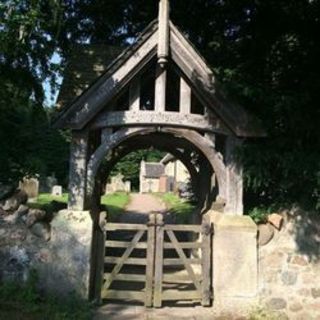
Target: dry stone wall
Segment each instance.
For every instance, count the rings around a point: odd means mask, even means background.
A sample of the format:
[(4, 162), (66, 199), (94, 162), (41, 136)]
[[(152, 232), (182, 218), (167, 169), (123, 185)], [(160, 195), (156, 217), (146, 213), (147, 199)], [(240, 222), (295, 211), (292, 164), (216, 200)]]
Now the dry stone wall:
[(73, 212), (61, 209), (61, 204), (53, 202), (47, 211), (29, 208), (27, 202), (28, 197), (24, 191), (18, 191), (0, 203), (0, 284), (9, 281), (26, 282), (34, 269), (37, 273), (39, 288), (44, 292), (57, 294), (61, 296), (74, 292), (83, 298), (88, 299), (93, 225), (91, 217), (89, 212)]
[[(53, 218), (53, 212), (47, 212), (42, 210), (29, 208), (27, 202), (28, 198), (25, 192), (21, 191), (17, 191), (8, 198), (0, 203), (0, 283), (6, 281), (26, 281), (32, 269), (43, 270), (43, 265), (50, 262), (52, 256), (52, 252), (50, 248), (51, 230), (51, 222)], [(47, 276), (45, 273), (43, 277)]]
[(279, 230), (273, 227), (273, 238), (266, 244), (259, 247), (259, 293), (261, 302), (267, 309), (278, 312), (285, 319), (300, 320), (320, 320), (320, 218), (319, 214), (312, 214), (295, 209), (290, 212), (283, 213), (284, 221), (282, 228)]

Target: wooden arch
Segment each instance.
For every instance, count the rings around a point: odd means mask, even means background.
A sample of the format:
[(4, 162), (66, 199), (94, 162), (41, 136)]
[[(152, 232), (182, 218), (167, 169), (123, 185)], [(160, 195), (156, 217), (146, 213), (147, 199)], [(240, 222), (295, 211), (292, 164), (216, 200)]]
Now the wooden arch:
[[(189, 143), (193, 150), (198, 150), (208, 162), (214, 174), (209, 180), (208, 190), (203, 191), (203, 187), (200, 193), (202, 197), (209, 197), (215, 184), (214, 178), (217, 178), (218, 184), (219, 196), (224, 198), (226, 193), (225, 176), (225, 166), (220, 155), (211, 147), (206, 144), (206, 139), (198, 133), (191, 130), (183, 130), (175, 128), (166, 128), (162, 129), (152, 128), (132, 128), (130, 129), (121, 129), (112, 135), (98, 147), (96, 151), (92, 154), (88, 163), (87, 176), (86, 194), (88, 198), (91, 198), (97, 190), (95, 188), (96, 178), (99, 174), (99, 169), (102, 162), (111, 151), (116, 149), (121, 144), (127, 142), (136, 137), (141, 137), (156, 133), (166, 134), (166, 138), (162, 137), (162, 143), (167, 144), (166, 149), (182, 161), (190, 173), (192, 178), (195, 179), (198, 174), (194, 167), (188, 158), (177, 149), (171, 146), (169, 140), (174, 137), (182, 139)], [(132, 147), (130, 151), (126, 150), (114, 158), (111, 159), (111, 163), (114, 164), (127, 153), (133, 151)], [(151, 144), (155, 147), (161, 146), (161, 142), (158, 140)], [(209, 177), (210, 173), (206, 172), (205, 180)], [(203, 178), (201, 183), (204, 183)]]
[(95, 179), (99, 168), (103, 160), (109, 152), (123, 142), (133, 137), (141, 135), (146, 135), (157, 132), (167, 133), (173, 136), (185, 139), (203, 154), (211, 165), (216, 175), (219, 187), (219, 195), (224, 198), (226, 194), (226, 186), (225, 182), (226, 178), (226, 170), (222, 158), (216, 151), (214, 148), (209, 146), (205, 138), (195, 131), (183, 129), (171, 128), (164, 128), (160, 129), (156, 128), (141, 128), (127, 128), (121, 129), (113, 134), (106, 140), (102, 143), (92, 155), (88, 163), (87, 176), (87, 196), (91, 197), (94, 191)]

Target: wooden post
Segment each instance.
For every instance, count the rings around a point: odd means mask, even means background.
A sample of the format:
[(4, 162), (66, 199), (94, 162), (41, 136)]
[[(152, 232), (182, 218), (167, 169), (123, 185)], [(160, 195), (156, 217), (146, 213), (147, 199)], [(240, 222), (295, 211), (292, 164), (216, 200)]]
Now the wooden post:
[(139, 78), (133, 80), (132, 84), (130, 85), (129, 96), (129, 102), (130, 110), (133, 111), (139, 111), (140, 109), (140, 77), (137, 77)]
[(82, 211), (86, 210), (86, 182), (87, 174), (86, 176), (87, 168), (88, 140), (89, 135), (87, 131), (72, 131), (72, 138), (70, 150), (70, 159), (69, 182), (69, 192), (68, 209), (71, 210)]
[(180, 113), (186, 114), (190, 114), (191, 112), (191, 89), (187, 82), (182, 78), (184, 77), (180, 77)]
[(225, 212), (229, 214), (238, 215), (243, 215), (243, 178), (242, 165), (237, 158), (235, 153), (237, 148), (241, 145), (242, 141), (236, 137), (230, 136), (226, 138), (226, 180), (227, 184), (226, 189), (226, 203)]
[(153, 279), (155, 264), (155, 234), (156, 214), (152, 212), (149, 216), (148, 229), (147, 250), (147, 255), (146, 276), (146, 286), (145, 291), (146, 289), (145, 306), (148, 307), (152, 307), (153, 297)]
[(162, 68), (158, 65), (157, 68), (156, 73), (155, 94), (155, 111), (158, 112), (163, 112), (165, 111), (166, 99), (166, 88), (167, 74), (167, 70)]
[(157, 252), (155, 258), (155, 267), (154, 290), (154, 307), (159, 308), (162, 306), (162, 291), (163, 269), (163, 251), (164, 231), (164, 227), (163, 218), (162, 214), (157, 214), (156, 217), (156, 241), (157, 249), (156, 247)]
[(109, 140), (112, 134), (112, 129), (110, 128), (105, 128), (101, 130), (101, 143), (103, 143)]
[(159, 33), (158, 54), (158, 60), (159, 64), (163, 67), (167, 63), (167, 59), (169, 54), (169, 36), (170, 32), (169, 27), (169, 1), (167, 0), (160, 0), (159, 7)]
[(94, 243), (96, 244), (96, 248), (91, 248), (96, 253), (92, 256), (95, 260), (95, 268), (93, 278), (94, 284), (93, 282), (94, 290), (94, 299), (97, 304), (101, 304), (102, 301), (101, 296), (101, 292), (103, 283), (104, 269), (105, 248), (106, 234), (105, 227), (107, 216), (107, 212), (100, 212), (98, 218), (98, 223), (95, 223), (94, 230)]
[(201, 233), (202, 237), (202, 277), (202, 306), (210, 306), (211, 298), (211, 276), (210, 278), (211, 270), (211, 236), (212, 230), (209, 217), (205, 215), (203, 215), (202, 225), (202, 229)]

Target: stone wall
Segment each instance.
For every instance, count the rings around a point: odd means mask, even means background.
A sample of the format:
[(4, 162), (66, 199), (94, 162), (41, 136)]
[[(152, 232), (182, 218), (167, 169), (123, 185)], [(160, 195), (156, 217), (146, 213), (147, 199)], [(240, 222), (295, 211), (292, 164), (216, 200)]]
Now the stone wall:
[(284, 222), (280, 231), (273, 227), (273, 238), (265, 245), (259, 247), (259, 293), (261, 302), (267, 309), (276, 311), (283, 315), (284, 318), (295, 320), (320, 319), (320, 216), (316, 214), (310, 214), (296, 209), (283, 214)]
[[(236, 304), (243, 305), (248, 309), (251, 302), (283, 316), (279, 319), (305, 320), (320, 320), (320, 215), (295, 210), (282, 214), (284, 223), (278, 223), (280, 219), (259, 226), (258, 251), (258, 271), (257, 266), (256, 226), (247, 216), (230, 216), (209, 211), (208, 215), (215, 228), (213, 243), (213, 271), (215, 299), (214, 308), (231, 310)], [(26, 281), (32, 269), (37, 269), (42, 290), (64, 294), (75, 290), (83, 297), (88, 298), (93, 224), (89, 212), (57, 211), (50, 213), (28, 208), (25, 195), (18, 193), (8, 201), (0, 204), (0, 282), (11, 280)], [(258, 289), (256, 278), (258, 273)]]
[(66, 210), (58, 211), (65, 205), (53, 202), (47, 207), (47, 211), (30, 208), (27, 202), (28, 198), (25, 192), (17, 191), (8, 198), (0, 203), (0, 284), (9, 281), (26, 282), (32, 270), (36, 270), (39, 278), (39, 287), (43, 292), (67, 295), (72, 292), (76, 292), (81, 297), (88, 298), (93, 229), (92, 219), (89, 212), (74, 212)]
[(0, 222), (0, 283), (6, 281), (16, 281), (23, 282), (28, 279), (31, 269), (39, 269), (44, 264), (51, 260), (51, 252), (49, 251), (48, 242), (34, 235), (26, 226), (23, 222), (12, 224)]
[(22, 218), (15, 221), (3, 220), (7, 217), (0, 214), (0, 284), (9, 281), (14, 281), (23, 282), (27, 281), (32, 270), (36, 270), (39, 280), (39, 287), (43, 292), (52, 293), (60, 295), (67, 295), (73, 292), (86, 299), (89, 293), (89, 285), (91, 254), (92, 236), (92, 221), (89, 212), (73, 212), (65, 210), (54, 214), (53, 218), (45, 233), (44, 229), (39, 233), (40, 228), (36, 231), (28, 226)]

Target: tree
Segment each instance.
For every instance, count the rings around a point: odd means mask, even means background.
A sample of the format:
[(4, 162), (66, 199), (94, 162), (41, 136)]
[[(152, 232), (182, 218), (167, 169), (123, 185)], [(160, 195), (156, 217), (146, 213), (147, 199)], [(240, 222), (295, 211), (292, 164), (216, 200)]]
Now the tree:
[[(240, 103), (261, 120), (268, 133), (268, 138), (255, 141), (246, 141), (242, 156), (245, 165), (246, 193), (250, 195), (252, 203), (283, 203), (295, 201), (308, 204), (313, 207), (320, 206), (319, 196), (320, 192), (320, 137), (318, 130), (320, 120), (318, 107), (320, 80), (320, 40), (317, 32), (320, 22), (320, 1), (298, 0), (267, 0), (263, 1), (249, 0), (171, 0), (171, 18), (188, 36), (213, 67), (217, 77), (231, 97)], [(123, 45), (133, 41), (148, 23), (157, 16), (157, 4), (150, 0), (112, 0), (106, 1), (82, 0), (42, 1), (20, 0), (4, 0), (0, 6), (1, 29), (0, 34), (0, 64), (1, 70), (0, 106), (1, 110), (0, 137), (8, 144), (2, 147), (0, 158), (2, 177), (16, 171), (20, 177), (30, 166), (24, 154), (26, 142), (19, 146), (21, 152), (17, 152), (14, 140), (26, 139), (22, 125), (27, 123), (26, 110), (32, 109), (31, 115), (40, 110), (43, 100), (42, 80), (50, 76), (53, 82), (58, 68), (49, 60), (53, 53), (58, 51), (62, 58), (61, 68), (65, 65), (70, 50), (75, 42), (95, 43), (100, 42), (116, 45)]]
[(1, 142), (0, 165), (0, 183), (11, 183), (15, 184), (24, 176), (43, 172), (46, 164), (41, 157), (42, 151), (46, 145), (49, 132), (49, 121), (46, 110), (43, 108), (44, 94), (42, 86), (44, 79), (49, 79), (54, 84), (59, 66), (52, 62), (50, 58), (58, 48), (59, 31), (61, 24), (58, 18), (59, 9), (53, 1), (6, 0), (1, 2), (0, 7), (0, 108), (1, 115), (0, 122), (0, 138)]
[(158, 150), (138, 150), (130, 153), (119, 161), (111, 172), (110, 176), (120, 173), (123, 175), (125, 180), (131, 180), (132, 190), (139, 190), (139, 184), (140, 164), (142, 160), (149, 162), (158, 162), (164, 157), (165, 153)]

